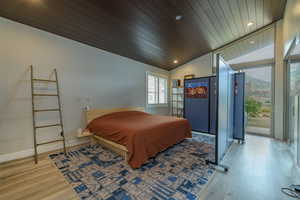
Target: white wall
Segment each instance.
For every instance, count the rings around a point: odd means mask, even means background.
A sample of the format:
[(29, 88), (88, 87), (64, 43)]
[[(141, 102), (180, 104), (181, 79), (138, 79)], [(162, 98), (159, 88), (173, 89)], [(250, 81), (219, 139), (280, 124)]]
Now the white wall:
[[(31, 104), (30, 76), (29, 65), (33, 65), (37, 77), (42, 78), (47, 78), (53, 68), (57, 67), (60, 83), (64, 123), (67, 143), (79, 143), (76, 139), (77, 129), (85, 127), (85, 119), (83, 109), (87, 104), (94, 108), (101, 108), (135, 106), (145, 106), (146, 100), (146, 71), (150, 71), (169, 75), (169, 72), (164, 70), (82, 44), (71, 40), (67, 39), (24, 25), (2, 18), (0, 18), (0, 28), (1, 32), (0, 43), (0, 141), (0, 162), (8, 159), (16, 154), (7, 154), (22, 151), (24, 155), (32, 152), (33, 142), (33, 138)], [(53, 139), (57, 132), (56, 128), (42, 131), (41, 130), (40, 135), (43, 140), (48, 139)], [(51, 114), (48, 116), (42, 116), (41, 119), (44, 123), (50, 123), (57, 118), (56, 114)], [(54, 100), (47, 102), (44, 98), (38, 102), (43, 106), (52, 104), (54, 107)], [(162, 114), (168, 114), (168, 108), (160, 108), (158, 111)], [(155, 113), (157, 110), (150, 110)]]
[(285, 133), (284, 125), (285, 99), (285, 79), (286, 69), (284, 63), (284, 58), (290, 47), (292, 42), (297, 35), (299, 35), (300, 25), (300, 0), (288, 0), (287, 3), (284, 15), (284, 19), (277, 22), (276, 25), (275, 58), (275, 62), (274, 79), (275, 77), (274, 85), (275, 89), (274, 90), (274, 137), (281, 140), (286, 139), (287, 133)]
[(299, 38), (300, 26), (300, 0), (287, 0), (287, 3), (284, 16), (283, 25), (283, 31), (284, 51), (284, 55), (286, 55), (287, 51), (288, 51), (293, 40), (297, 35)]
[(283, 63), (284, 57), (283, 35), (283, 21), (281, 20), (276, 23), (275, 51), (275, 57), (274, 78), (274, 91), (273, 95), (274, 99), (273, 106), (273, 128), (274, 136), (276, 139), (283, 140), (284, 138), (284, 106), (285, 108), (284, 101), (285, 97), (284, 88), (285, 73), (284, 62)]
[(300, 26), (300, 0), (287, 0), (287, 3), (284, 15), (284, 19), (276, 23), (276, 32), (275, 65), (275, 75), (274, 73), (275, 81), (275, 88), (274, 92), (275, 98), (274, 97), (275, 102), (274, 107), (274, 132), (275, 138), (280, 139), (286, 139), (287, 133), (285, 134), (284, 124), (285, 98), (285, 79), (286, 69), (284, 65), (284, 59), (295, 37), (298, 36), (299, 38)]
[(170, 79), (183, 79), (185, 75), (192, 74), (196, 75), (194, 76), (196, 77), (200, 77), (211, 76), (212, 74), (212, 53), (210, 53), (205, 55), (191, 61), (175, 69), (171, 70)]

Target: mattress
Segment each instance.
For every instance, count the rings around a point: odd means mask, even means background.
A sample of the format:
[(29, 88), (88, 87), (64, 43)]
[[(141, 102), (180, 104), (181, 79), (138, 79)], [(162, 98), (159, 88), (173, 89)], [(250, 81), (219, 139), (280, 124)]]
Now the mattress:
[(139, 168), (150, 158), (171, 146), (180, 142), (186, 138), (191, 137), (191, 127), (188, 121), (185, 119), (167, 116), (153, 115), (143, 112), (135, 111), (125, 111), (121, 112), (117, 112), (104, 115), (93, 120), (88, 124), (87, 129), (91, 132), (98, 136), (122, 145), (126, 147), (128, 151), (128, 163), (133, 168)]

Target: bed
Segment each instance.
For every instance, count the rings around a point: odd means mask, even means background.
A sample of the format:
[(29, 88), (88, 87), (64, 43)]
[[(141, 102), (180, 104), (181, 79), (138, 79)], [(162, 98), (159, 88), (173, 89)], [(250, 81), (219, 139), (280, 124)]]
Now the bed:
[(154, 115), (144, 112), (144, 108), (140, 107), (136, 107), (134, 108), (125, 108), (89, 110), (86, 114), (88, 124), (86, 130), (92, 134), (93, 140), (124, 157), (132, 168), (139, 168), (150, 159), (149, 158), (153, 157), (158, 153), (187, 138), (191, 137), (191, 128), (187, 120), (180, 118), (166, 116)]

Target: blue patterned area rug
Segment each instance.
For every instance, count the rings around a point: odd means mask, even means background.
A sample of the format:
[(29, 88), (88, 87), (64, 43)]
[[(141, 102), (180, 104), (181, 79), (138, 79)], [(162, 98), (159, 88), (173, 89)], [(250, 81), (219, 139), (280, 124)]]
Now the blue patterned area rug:
[(214, 171), (212, 167), (206, 164), (205, 160), (213, 157), (214, 153), (214, 145), (203, 142), (203, 136), (193, 134), (193, 139), (187, 139), (180, 143), (160, 153), (139, 169), (133, 169), (128, 166), (124, 159), (116, 154), (98, 145), (88, 146), (81, 147), (69, 152), (67, 157), (62, 153), (49, 155), (50, 157), (61, 172), (82, 200), (141, 200), (175, 200), (186, 199), (193, 200), (198, 198), (201, 190), (208, 182)]

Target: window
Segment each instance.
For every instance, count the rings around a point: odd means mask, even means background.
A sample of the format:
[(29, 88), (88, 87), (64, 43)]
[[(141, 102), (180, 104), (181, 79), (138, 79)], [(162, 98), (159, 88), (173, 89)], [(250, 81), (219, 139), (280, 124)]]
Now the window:
[(168, 98), (167, 88), (168, 86), (168, 81), (167, 77), (160, 75), (149, 73), (147, 73), (147, 104), (152, 105), (160, 105), (167, 104)]

